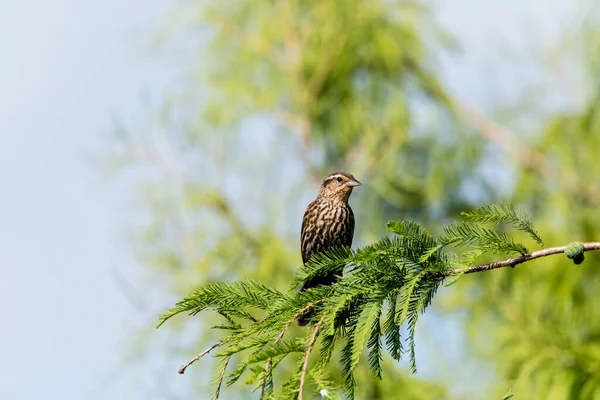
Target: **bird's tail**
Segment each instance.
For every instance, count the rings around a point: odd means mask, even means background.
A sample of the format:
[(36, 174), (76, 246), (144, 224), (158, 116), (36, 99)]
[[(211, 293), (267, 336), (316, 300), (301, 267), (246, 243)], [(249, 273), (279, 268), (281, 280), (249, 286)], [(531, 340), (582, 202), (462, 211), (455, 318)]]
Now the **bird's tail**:
[[(303, 283), (299, 290), (301, 292), (317, 286), (324, 285), (329, 286), (336, 282), (338, 278), (342, 271), (335, 271), (323, 276), (315, 276), (311, 278), (307, 278)], [(298, 326), (304, 326), (308, 325), (312, 318), (316, 315), (316, 311), (314, 307), (312, 309), (308, 310), (298, 317), (297, 322)]]
[[(336, 316), (336, 320), (343, 326), (351, 319), (355, 319), (358, 318), (358, 312), (361, 308), (364, 302), (364, 298), (361, 294), (353, 300), (347, 307), (346, 309), (340, 310), (339, 315)], [(308, 310), (298, 317), (297, 321), (297, 325), (301, 327), (308, 325), (314, 317), (316, 313), (315, 308), (311, 308), (313, 309)]]
[(301, 327), (308, 325), (314, 316), (315, 314), (315, 309), (310, 309), (312, 310), (308, 310), (297, 318), (297, 325)]

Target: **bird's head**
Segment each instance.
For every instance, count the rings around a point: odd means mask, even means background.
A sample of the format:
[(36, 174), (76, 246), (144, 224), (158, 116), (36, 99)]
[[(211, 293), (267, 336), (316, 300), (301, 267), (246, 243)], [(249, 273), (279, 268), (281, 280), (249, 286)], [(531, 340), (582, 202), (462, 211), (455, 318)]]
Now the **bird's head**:
[(329, 175), (323, 182), (319, 193), (319, 197), (347, 202), (354, 187), (362, 185), (361, 183), (350, 174), (342, 172), (337, 172)]

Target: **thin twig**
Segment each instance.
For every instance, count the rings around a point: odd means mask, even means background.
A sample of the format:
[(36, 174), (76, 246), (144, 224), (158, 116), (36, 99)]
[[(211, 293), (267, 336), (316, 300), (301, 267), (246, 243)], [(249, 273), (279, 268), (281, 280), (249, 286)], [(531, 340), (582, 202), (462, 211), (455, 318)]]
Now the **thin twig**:
[(319, 330), (327, 313), (325, 312), (315, 327), (313, 331), (306, 350), (305, 355), (304, 363), (302, 368), (302, 372), (299, 387), (298, 400), (303, 400), (303, 388), (308, 365), (308, 359), (317, 336)]
[[(567, 246), (560, 246), (556, 247), (548, 248), (529, 253), (519, 256), (484, 264), (467, 267), (466, 270), (456, 269), (453, 268), (441, 273), (436, 273), (426, 274), (425, 279), (443, 279), (455, 275), (487, 271), (499, 268), (508, 267), (514, 267), (519, 264), (536, 259), (552, 255), (564, 253)], [(600, 250), (600, 242), (586, 242), (584, 245), (584, 251), (589, 251)]]
[(315, 301), (308, 304), (296, 313), (293, 318), (288, 321), (283, 329), (278, 336), (275, 342), (275, 344), (282, 338), (285, 332), (293, 322), (299, 318), (301, 314), (302, 314), (309, 309), (316, 305), (321, 303), (325, 301), (325, 299), (320, 299)]
[(225, 360), (223, 368), (222, 368), (218, 383), (215, 394), (215, 399), (218, 399), (219, 397), (222, 384), (227, 367), (232, 356), (233, 355), (229, 355)]
[[(493, 262), (469, 267), (464, 271), (457, 269), (450, 269), (444, 273), (435, 273), (427, 276), (427, 279), (442, 279), (453, 275), (462, 274), (468, 274), (478, 272), (487, 271), (499, 268), (508, 267), (513, 267), (519, 264), (536, 259), (556, 254), (564, 253), (567, 246), (559, 246), (536, 251), (523, 255)], [(584, 251), (589, 251), (600, 250), (600, 242), (586, 242), (584, 245)]]
[[(299, 318), (299, 316), (309, 309), (318, 304), (322, 303), (326, 299), (321, 299), (309, 303), (294, 315), (294, 317), (289, 320), (284, 327), (280, 332), (274, 343), (277, 344), (283, 337), (285, 333), (289, 327), (293, 322)], [(265, 373), (263, 378), (263, 382), (262, 386), (260, 399), (264, 398), (266, 383), (269, 371), (272, 358), (268, 358), (265, 368)]]
[[(519, 264), (535, 259), (557, 254), (564, 253), (567, 246), (560, 246), (551, 248), (544, 249), (519, 256), (486, 264), (468, 267), (464, 273), (466, 274), (491, 270), (504, 267), (513, 267)], [(587, 251), (600, 250), (600, 242), (588, 242), (584, 244), (584, 250)], [(447, 273), (447, 276), (459, 273), (457, 270), (452, 270)]]
[(200, 353), (195, 357), (179, 368), (178, 373), (180, 374), (184, 374), (185, 370), (192, 364), (217, 347), (223, 343), (221, 342), (217, 342), (211, 346)]

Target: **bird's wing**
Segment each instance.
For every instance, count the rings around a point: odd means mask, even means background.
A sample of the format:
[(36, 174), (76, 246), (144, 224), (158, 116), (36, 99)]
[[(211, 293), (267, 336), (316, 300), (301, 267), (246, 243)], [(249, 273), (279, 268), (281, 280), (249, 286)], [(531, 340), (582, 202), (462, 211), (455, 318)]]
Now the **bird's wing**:
[(308, 205), (305, 211), (302, 222), (301, 233), (301, 252), (303, 264), (307, 262), (315, 251), (315, 241), (313, 236), (316, 234), (314, 225), (316, 224), (316, 219), (315, 210), (314, 210), (317, 206), (317, 199)]
[(346, 232), (346, 236), (343, 245), (348, 247), (352, 247), (353, 236), (355, 224), (355, 218), (352, 209), (348, 206), (349, 215), (348, 218), (348, 228)]

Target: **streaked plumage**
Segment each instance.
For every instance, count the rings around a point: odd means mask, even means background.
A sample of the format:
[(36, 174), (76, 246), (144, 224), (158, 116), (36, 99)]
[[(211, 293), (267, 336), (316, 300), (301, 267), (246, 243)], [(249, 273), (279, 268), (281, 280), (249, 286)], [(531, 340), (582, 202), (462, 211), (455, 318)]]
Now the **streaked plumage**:
[[(301, 251), (303, 263), (307, 262), (313, 254), (325, 251), (333, 247), (351, 246), (353, 237), (355, 221), (353, 212), (348, 203), (353, 188), (361, 184), (350, 173), (336, 172), (328, 176), (322, 184), (317, 198), (309, 204), (304, 214), (301, 232)], [(337, 275), (341, 275), (342, 271), (334, 271), (329, 275), (315, 277), (304, 282), (299, 290), (303, 291), (319, 285), (330, 285), (334, 283)], [(306, 325), (310, 319), (312, 313), (307, 313), (297, 320), (299, 325)]]

